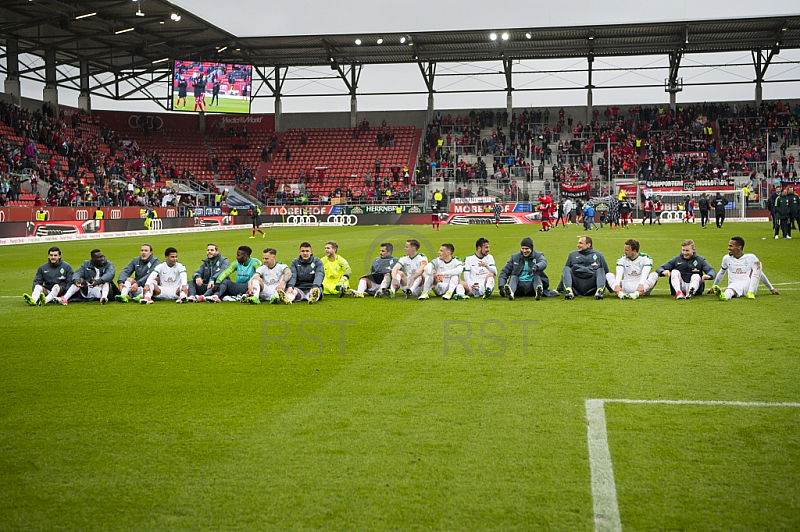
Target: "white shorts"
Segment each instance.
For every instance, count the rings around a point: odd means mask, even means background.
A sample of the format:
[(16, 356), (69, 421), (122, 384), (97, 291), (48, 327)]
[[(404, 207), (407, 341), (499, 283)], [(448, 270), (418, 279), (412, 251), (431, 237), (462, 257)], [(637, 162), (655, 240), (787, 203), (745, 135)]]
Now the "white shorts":
[(486, 288), (486, 284), (488, 277), (478, 280), (478, 285), (476, 290), (472, 285), (469, 286), (469, 290), (470, 294), (480, 298), (484, 293)]
[(159, 295), (154, 295), (153, 298), (155, 300), (177, 300), (179, 297), (180, 286), (160, 286), (161, 291)]
[(432, 288), (435, 295), (439, 296), (444, 295), (449, 287), (450, 283), (449, 281), (442, 281), (444, 282), (434, 284)]
[(259, 300), (266, 301), (270, 300), (273, 295), (276, 295), (276, 285), (265, 285), (259, 294)]
[(732, 289), (735, 293), (735, 297), (740, 297), (744, 295), (749, 291), (750, 285), (750, 279), (737, 279), (731, 282), (729, 279), (729, 284), (726, 289)]

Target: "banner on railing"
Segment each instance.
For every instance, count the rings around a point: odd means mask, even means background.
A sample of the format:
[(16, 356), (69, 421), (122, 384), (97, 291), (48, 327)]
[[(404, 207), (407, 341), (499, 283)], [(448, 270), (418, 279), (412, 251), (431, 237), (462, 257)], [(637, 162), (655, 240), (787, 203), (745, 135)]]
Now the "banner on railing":
[(582, 199), (588, 200), (590, 196), (590, 186), (588, 182), (580, 185), (575, 185), (562, 183), (560, 187), (561, 193), (560, 192), (561, 198)]

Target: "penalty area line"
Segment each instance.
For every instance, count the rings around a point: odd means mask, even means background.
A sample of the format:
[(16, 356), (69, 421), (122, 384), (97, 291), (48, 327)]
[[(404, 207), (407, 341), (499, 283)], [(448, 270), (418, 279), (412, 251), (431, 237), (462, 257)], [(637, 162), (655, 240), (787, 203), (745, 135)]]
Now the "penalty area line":
[(586, 399), (585, 404), (587, 424), (587, 436), (591, 476), (591, 484), (595, 530), (599, 532), (621, 532), (622, 528), (619, 511), (613, 468), (608, 441), (606, 419), (604, 407), (605, 403), (671, 405), (760, 407), (781, 407), (800, 408), (800, 402), (758, 402), (724, 401), (674, 400), (598, 399)]

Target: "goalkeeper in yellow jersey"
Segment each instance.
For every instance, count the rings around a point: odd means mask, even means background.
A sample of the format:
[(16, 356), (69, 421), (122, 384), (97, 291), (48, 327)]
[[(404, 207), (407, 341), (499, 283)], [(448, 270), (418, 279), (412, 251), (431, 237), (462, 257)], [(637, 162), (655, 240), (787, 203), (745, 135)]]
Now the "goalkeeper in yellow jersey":
[(352, 273), (351, 268), (347, 260), (338, 255), (338, 244), (333, 241), (328, 241), (325, 246), (325, 256), (321, 259), (324, 266), (324, 271), (325, 275), (323, 283), (323, 294), (336, 294), (341, 298), (349, 291), (349, 279)]

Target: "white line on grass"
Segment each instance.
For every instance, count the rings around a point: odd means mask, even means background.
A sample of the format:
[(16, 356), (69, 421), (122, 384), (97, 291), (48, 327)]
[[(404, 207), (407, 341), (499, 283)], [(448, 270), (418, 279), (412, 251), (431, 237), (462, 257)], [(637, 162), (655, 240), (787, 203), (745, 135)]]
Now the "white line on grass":
[(604, 399), (586, 399), (586, 405), (588, 438), (595, 530), (613, 532), (621, 531), (621, 526), (613, 470), (613, 466), (608, 445), (604, 407)]
[(599, 399), (587, 399), (585, 403), (587, 422), (587, 435), (589, 452), (595, 531), (621, 532), (622, 528), (620, 518), (612, 463), (608, 442), (604, 404), (609, 403), (720, 406), (757, 407), (787, 407), (800, 408), (800, 402), (756, 402), (722, 401), (670, 400)]

